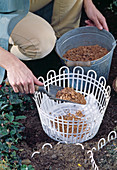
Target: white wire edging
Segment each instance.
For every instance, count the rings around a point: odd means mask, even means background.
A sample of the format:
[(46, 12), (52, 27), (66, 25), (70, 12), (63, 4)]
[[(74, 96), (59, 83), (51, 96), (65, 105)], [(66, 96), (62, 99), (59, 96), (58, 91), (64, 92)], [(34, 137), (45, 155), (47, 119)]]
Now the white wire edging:
[[(44, 143), (46, 144), (43, 144), (42, 148), (43, 150), (45, 146), (50, 146), (51, 150), (53, 148), (52, 144), (48, 143)], [(38, 151), (36, 151), (32, 153), (31, 158), (33, 158), (35, 154), (40, 154), (40, 152)], [(80, 143), (76, 143), (75, 145), (77, 145), (81, 146), (81, 147), (84, 151), (84, 146)], [(59, 144), (63, 144), (63, 143), (67, 144), (67, 142), (60, 141), (56, 144), (58, 145)]]
[[(96, 147), (94, 147), (90, 150), (87, 151), (87, 154), (90, 154), (89, 159), (90, 157), (90, 161), (92, 165), (92, 168), (95, 170), (99, 170), (99, 168), (96, 163), (93, 154), (94, 156), (93, 151), (95, 150), (96, 152), (96, 150), (98, 151), (106, 145), (111, 141), (117, 138), (117, 132), (115, 131), (111, 131), (108, 135), (107, 140), (106, 142), (105, 138), (101, 138), (98, 142), (97, 147), (97, 150), (96, 148)], [(42, 147), (43, 150), (45, 146), (49, 146), (52, 150), (53, 147), (52, 144), (48, 143), (45, 143)], [(35, 151), (31, 156), (32, 159), (35, 154), (40, 154), (40, 152), (39, 151)], [(85, 149), (83, 145), (84, 144), (78, 143), (74, 144), (77, 145), (82, 146), (80, 147), (84, 150)], [(69, 144), (66, 142), (60, 141), (56, 144), (58, 145), (59, 144), (64, 144), (62, 143)]]
[[(45, 146), (49, 146), (52, 150), (53, 146), (49, 143), (45, 143), (42, 147), (43, 150)], [(33, 154), (31, 156), (32, 159), (35, 154), (40, 154), (40, 152), (38, 151), (37, 151), (33, 152)]]
[(95, 170), (99, 170), (99, 169), (94, 159), (93, 154), (93, 150), (94, 150), (98, 150), (98, 151), (106, 145), (111, 141), (117, 138), (117, 132), (115, 131), (111, 131), (108, 135), (107, 140), (106, 142), (105, 138), (101, 138), (98, 142), (97, 146), (97, 149), (96, 148), (96, 147), (93, 147), (91, 150), (87, 151), (87, 155), (88, 154), (90, 153), (90, 157), (89, 157), (91, 161), (92, 166), (94, 169)]

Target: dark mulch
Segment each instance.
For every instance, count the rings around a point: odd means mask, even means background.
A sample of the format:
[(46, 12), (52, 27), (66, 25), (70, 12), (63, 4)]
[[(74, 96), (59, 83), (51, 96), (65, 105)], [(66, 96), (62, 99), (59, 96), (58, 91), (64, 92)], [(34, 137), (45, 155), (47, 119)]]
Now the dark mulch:
[(97, 152), (94, 153), (94, 158), (98, 167), (100, 168), (98, 169), (115, 170), (117, 167), (117, 139), (114, 140), (108, 143), (101, 149)]

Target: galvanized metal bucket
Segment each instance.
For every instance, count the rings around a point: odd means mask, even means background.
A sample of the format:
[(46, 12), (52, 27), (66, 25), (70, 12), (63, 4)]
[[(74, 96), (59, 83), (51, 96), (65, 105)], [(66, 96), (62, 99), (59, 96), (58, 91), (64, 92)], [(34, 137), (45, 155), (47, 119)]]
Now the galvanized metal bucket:
[[(70, 67), (71, 71), (73, 70), (74, 66), (78, 66), (76, 65), (82, 66), (86, 74), (88, 70), (95, 70), (99, 79), (100, 76), (104, 76), (106, 79), (107, 80), (108, 78), (111, 65), (112, 58), (114, 49), (116, 46), (116, 41), (112, 34), (103, 29), (104, 30), (100, 30), (95, 27), (80, 27), (67, 32), (67, 33), (64, 34), (57, 40), (56, 45), (56, 51), (57, 53), (60, 57), (63, 63), (69, 67)], [(65, 59), (63, 56), (69, 49), (76, 48), (79, 46), (86, 46), (91, 45), (95, 45), (97, 44), (101, 46), (101, 47), (105, 48), (109, 51), (106, 55), (101, 58), (100, 59), (87, 62), (83, 62), (77, 61), (76, 62)]]

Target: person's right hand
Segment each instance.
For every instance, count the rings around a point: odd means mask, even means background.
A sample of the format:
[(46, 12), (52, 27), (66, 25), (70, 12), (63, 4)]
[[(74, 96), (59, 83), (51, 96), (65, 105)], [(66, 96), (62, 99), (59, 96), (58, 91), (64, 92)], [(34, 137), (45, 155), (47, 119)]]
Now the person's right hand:
[(99, 29), (101, 30), (104, 29), (107, 31), (109, 31), (109, 29), (105, 18), (101, 13), (95, 6), (92, 1), (93, 0), (84, 0), (84, 5), (85, 11), (89, 19), (90, 20), (86, 20), (85, 23), (89, 26), (95, 26)]
[(35, 91), (34, 84), (35, 84), (40, 86), (44, 84), (40, 82), (33, 74), (23, 62), (19, 61), (19, 62), (16, 63), (18, 64), (14, 63), (16, 64), (11, 66), (13, 67), (8, 68), (7, 71), (7, 76), (10, 84), (13, 88), (14, 92), (18, 93), (19, 92), (28, 94), (29, 93), (33, 94)]

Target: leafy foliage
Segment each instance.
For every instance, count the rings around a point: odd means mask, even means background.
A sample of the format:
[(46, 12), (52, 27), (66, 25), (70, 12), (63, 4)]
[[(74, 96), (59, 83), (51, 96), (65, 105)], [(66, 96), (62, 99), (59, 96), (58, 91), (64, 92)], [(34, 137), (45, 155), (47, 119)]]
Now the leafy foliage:
[(117, 0), (113, 0), (110, 4), (109, 8), (116, 16), (117, 14)]
[(24, 170), (28, 168), (28, 170), (32, 170), (34, 169), (31, 165), (27, 166), (28, 165), (22, 165), (22, 163), (20, 159), (17, 154), (18, 147), (17, 149), (16, 145), (18, 144), (19, 140), (22, 140), (22, 133), (25, 127), (19, 122), (19, 120), (27, 118), (23, 115), (19, 115), (20, 112), (25, 110), (27, 106), (26, 103), (29, 102), (31, 102), (30, 103), (29, 107), (33, 109), (33, 104), (31, 99), (29, 96), (22, 94), (18, 94), (14, 93), (11, 87), (8, 87), (4, 85), (5, 86), (0, 87), (1, 88), (0, 91), (0, 169), (6, 170), (10, 170), (19, 169)]

